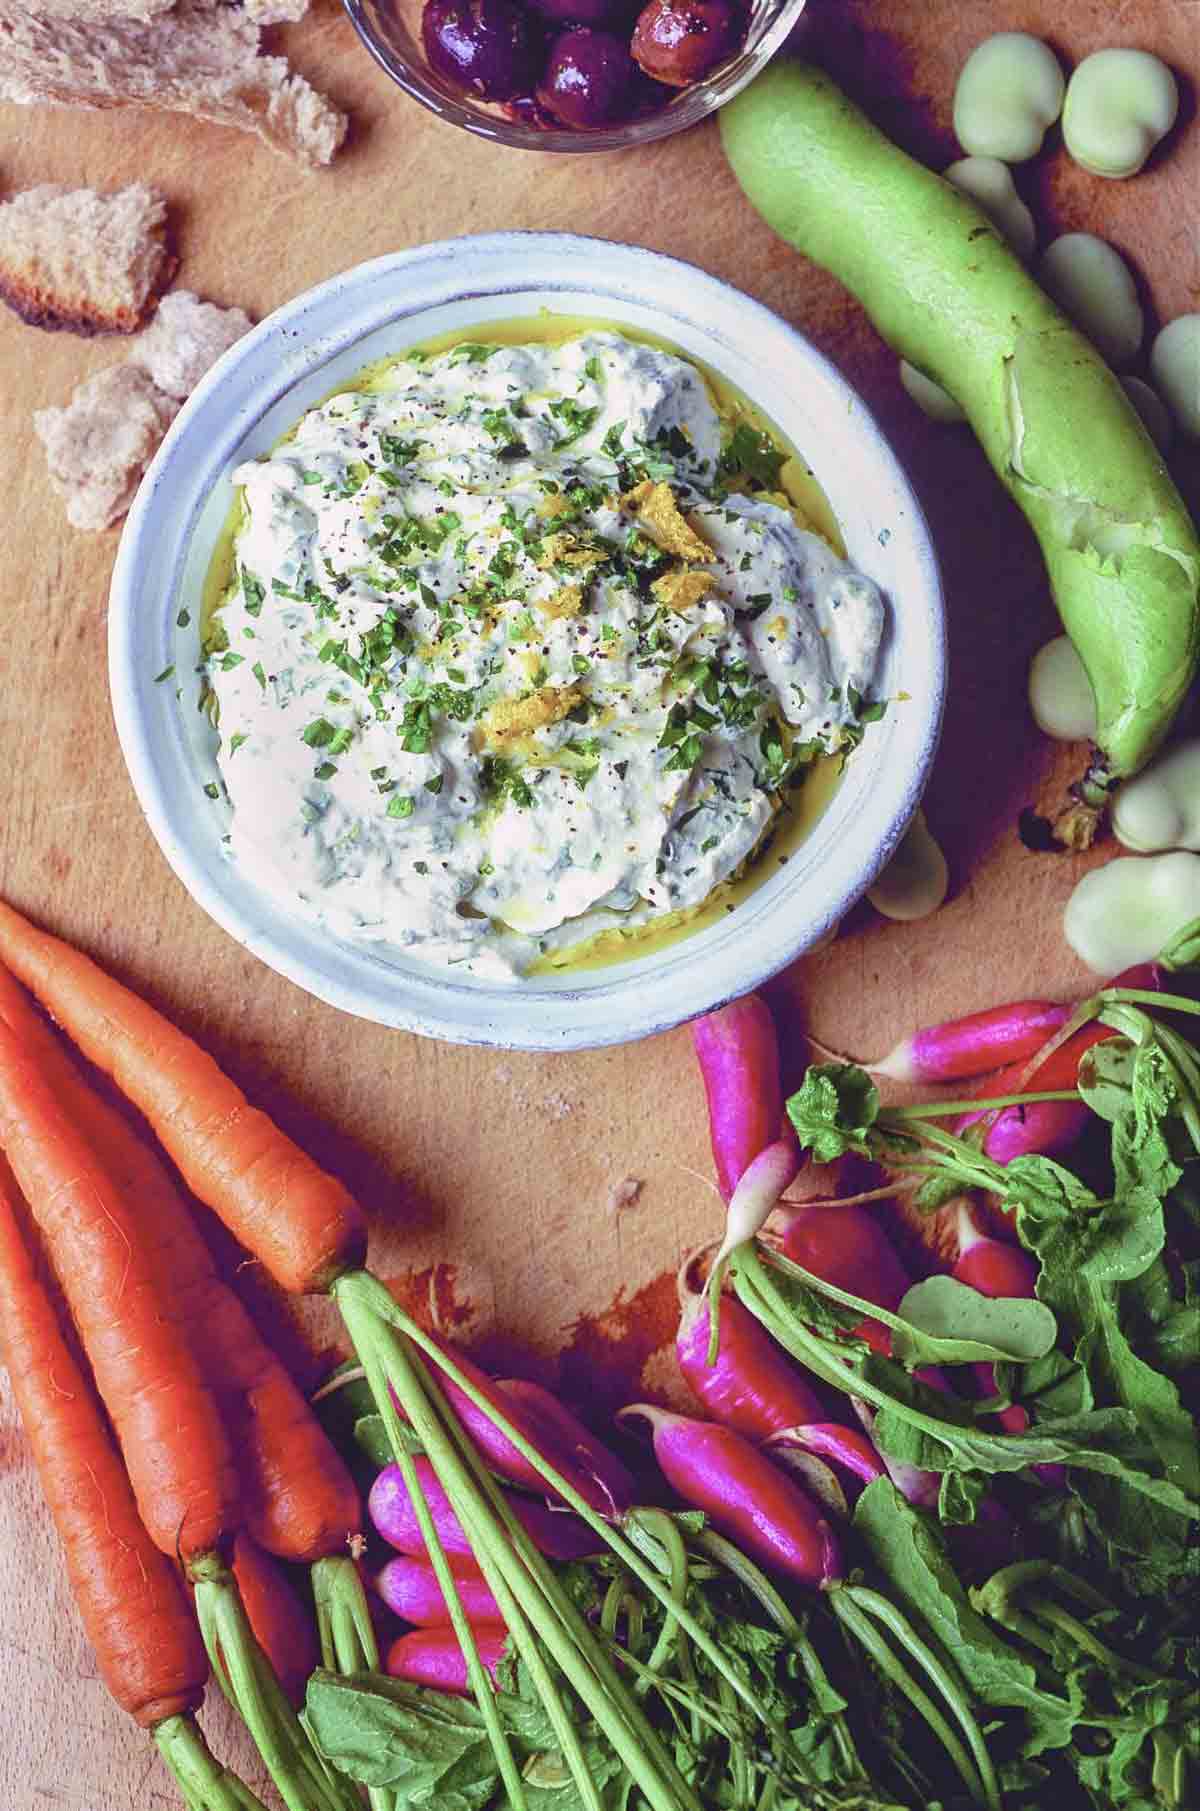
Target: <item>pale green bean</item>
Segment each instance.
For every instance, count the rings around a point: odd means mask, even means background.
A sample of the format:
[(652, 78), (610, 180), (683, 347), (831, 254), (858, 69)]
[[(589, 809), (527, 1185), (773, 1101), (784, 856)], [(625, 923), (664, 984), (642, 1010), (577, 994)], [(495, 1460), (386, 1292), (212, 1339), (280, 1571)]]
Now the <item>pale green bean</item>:
[(929, 830), (923, 812), (918, 809), (909, 828), (888, 864), (867, 894), (871, 903), (883, 916), (900, 921), (910, 921), (926, 917), (938, 909), (945, 899), (948, 888), (948, 870), (943, 852)]
[(970, 156), (952, 164), (943, 172), (945, 179), (962, 192), (974, 199), (1021, 259), (1027, 261), (1033, 254), (1036, 243), (1036, 230), (1032, 214), (1017, 192), (1009, 166), (994, 157)]
[(1177, 744), (1119, 790), (1113, 807), (1112, 824), (1117, 838), (1125, 847), (1140, 853), (1183, 849), (1200, 852), (1200, 739), (1190, 739)]
[(1144, 319), (1132, 272), (1115, 248), (1102, 239), (1087, 233), (1069, 233), (1054, 240), (1044, 251), (1036, 269), (1037, 278), (1079, 328), (1089, 336), (1109, 365), (1118, 370), (1134, 360), (1143, 339)]
[(1058, 741), (1093, 741), (1096, 731), (1096, 712), (1094, 695), (1083, 664), (1069, 637), (1062, 635), (1045, 644), (1034, 656), (1030, 666), (1028, 685), (1029, 701), (1034, 720), (1043, 733)]
[(1189, 313), (1177, 317), (1162, 328), (1154, 340), (1150, 354), (1151, 375), (1179, 430), (1191, 439), (1200, 439), (1200, 313)]
[(968, 153), (1017, 163), (1033, 157), (1040, 150), (1046, 129), (1057, 119), (1063, 105), (1065, 82), (1054, 52), (1042, 41), (1023, 32), (1003, 32), (986, 39), (972, 51), (959, 76), (954, 98), (954, 129), (959, 142)]
[(1095, 973), (1112, 974), (1154, 958), (1186, 924), (1200, 915), (1200, 854), (1175, 852), (1142, 857), (1119, 857), (1083, 876), (1070, 896), (1063, 916), (1066, 941)]
[(1120, 381), (1160, 454), (1165, 456), (1170, 446), (1173, 436), (1171, 416), (1166, 404), (1156, 391), (1146, 381), (1134, 376), (1123, 376)]
[(1174, 124), (1178, 110), (1178, 89), (1172, 72), (1157, 56), (1135, 49), (1112, 48), (1098, 51), (1081, 62), (1070, 77), (1063, 107), (1063, 139), (1070, 156), (1090, 173), (1109, 178), (1125, 178), (1137, 173)]

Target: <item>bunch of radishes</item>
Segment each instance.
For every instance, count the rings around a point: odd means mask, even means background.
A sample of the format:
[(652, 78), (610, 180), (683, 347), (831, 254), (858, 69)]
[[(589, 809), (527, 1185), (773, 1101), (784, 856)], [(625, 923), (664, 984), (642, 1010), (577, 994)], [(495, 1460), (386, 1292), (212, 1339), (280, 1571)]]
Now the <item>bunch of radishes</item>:
[[(617, 1419), (649, 1429), (659, 1470), (676, 1494), (775, 1576), (811, 1588), (829, 1588), (844, 1572), (837, 1526), (866, 1484), (887, 1473), (913, 1504), (936, 1503), (938, 1476), (888, 1462), (861, 1427), (837, 1417), (818, 1389), (735, 1297), (721, 1293), (714, 1340), (711, 1289), (692, 1260), (681, 1271), (678, 1357), (682, 1375), (711, 1420), (694, 1419), (647, 1404), (630, 1405)], [(798, 1173), (801, 1157), (784, 1121), (776, 1031), (764, 1001), (752, 995), (697, 1022), (693, 1035), (707, 1094), (715, 1168), (731, 1225), (725, 1246), (754, 1234)], [(990, 1094), (1073, 1085), (1081, 1055), (1108, 1030), (1096, 1024), (1063, 1037), (1072, 1009), (1047, 1002), (1025, 1001), (915, 1034), (874, 1067), (886, 1076), (927, 1081), (963, 1080), (1006, 1063)], [(449, 1691), (467, 1690), (465, 1668), (416, 1511), (396, 1466), (379, 1474), (369, 1499), (373, 1522), (397, 1553), (375, 1581), (384, 1603), (412, 1628), (392, 1643), (386, 1665), (395, 1676)], [(492, 1380), (460, 1356), (457, 1363), (484, 1398), (601, 1515), (616, 1520), (632, 1507), (637, 1487), (625, 1464), (548, 1391), (531, 1382)], [(781, 1233), (784, 1252), (812, 1275), (895, 1313), (912, 1281), (879, 1220), (864, 1204), (854, 1201), (788, 1206)], [(507, 1436), (465, 1393), (448, 1386), (455, 1408), (490, 1468), (507, 1483), (507, 1506), (542, 1552), (563, 1562), (597, 1554), (602, 1544), (591, 1528), (547, 1492), (546, 1482)], [(505, 1649), (504, 1619), (430, 1466), (419, 1459), (417, 1469), (486, 1665), (494, 1672)], [(1088, 1111), (1080, 1102), (1039, 1102), (961, 1118), (962, 1129), (980, 1117), (984, 1149), (1002, 1164), (1031, 1151), (1058, 1152), (1081, 1135)], [(967, 1203), (958, 1204), (956, 1278), (990, 1297), (1033, 1296), (1037, 1266), (1021, 1248), (983, 1232)], [(869, 1319), (849, 1333), (887, 1355), (892, 1337), (884, 1323)], [(1121, 985), (1157, 988), (1157, 970), (1142, 969), (1120, 978)], [(1012, 1405), (998, 1415), (1006, 1431), (1021, 1431), (1025, 1411)], [(982, 1396), (996, 1393), (991, 1366), (975, 1367)], [(944, 1373), (930, 1367), (919, 1375), (936, 1389), (952, 1388)], [(870, 1413), (854, 1404), (868, 1430)]]

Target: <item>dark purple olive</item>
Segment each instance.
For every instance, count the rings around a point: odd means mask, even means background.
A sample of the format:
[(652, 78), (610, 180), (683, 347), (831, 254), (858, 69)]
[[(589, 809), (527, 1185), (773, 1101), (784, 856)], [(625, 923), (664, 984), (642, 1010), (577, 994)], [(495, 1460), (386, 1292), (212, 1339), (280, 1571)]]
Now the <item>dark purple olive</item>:
[(674, 87), (685, 87), (702, 79), (737, 48), (745, 34), (746, 20), (743, 10), (725, 0), (651, 0), (638, 17), (632, 38), (631, 53), (642, 69), (653, 78)]
[(637, 7), (637, 0), (528, 0), (533, 8), (545, 18), (557, 24), (585, 25), (591, 27), (618, 27), (623, 25), (627, 31)]
[(636, 71), (626, 41), (608, 32), (581, 27), (563, 32), (553, 40), (537, 92), (537, 100), (564, 125), (580, 129), (596, 128), (613, 123), (629, 114), (631, 88)]
[(509, 0), (427, 0), (422, 17), (422, 38), (431, 69), (456, 86), (488, 100), (505, 100), (529, 90), (536, 79), (541, 57), (540, 37), (527, 12)]

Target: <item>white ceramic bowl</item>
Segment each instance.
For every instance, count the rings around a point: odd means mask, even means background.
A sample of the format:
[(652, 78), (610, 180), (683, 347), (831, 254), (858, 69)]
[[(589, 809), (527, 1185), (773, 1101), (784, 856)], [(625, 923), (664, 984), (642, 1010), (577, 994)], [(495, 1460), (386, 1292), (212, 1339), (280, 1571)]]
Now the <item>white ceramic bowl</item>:
[[(869, 886), (898, 843), (919, 800), (939, 735), (945, 679), (944, 623), (939, 577), (925, 522), (900, 467), (859, 397), (808, 342), (765, 308), (692, 266), (648, 251), (570, 235), (503, 233), (447, 241), (382, 257), (325, 282), (276, 312), (227, 352), (180, 411), (138, 494), (123, 532), (112, 584), (109, 645), (114, 714), (129, 771), (148, 822), (170, 864), (198, 903), (242, 944), (311, 994), (372, 1021), (459, 1042), (532, 1049), (585, 1048), (632, 1040), (674, 1025), (754, 987), (822, 938)], [(232, 501), (231, 471), (240, 460), (262, 454), (304, 411), (370, 361), (460, 327), (464, 331), (543, 309), (651, 330), (715, 369), (760, 406), (810, 461), (841, 526), (850, 559), (882, 585), (891, 606), (878, 690), (902, 698), (868, 732), (827, 809), (803, 845), (723, 920), (660, 951), (605, 968), (504, 984), (474, 979), (337, 940), (256, 889), (224, 854), (228, 808), (202, 790), (216, 775), (214, 734), (197, 708), (197, 636), (203, 580)]]

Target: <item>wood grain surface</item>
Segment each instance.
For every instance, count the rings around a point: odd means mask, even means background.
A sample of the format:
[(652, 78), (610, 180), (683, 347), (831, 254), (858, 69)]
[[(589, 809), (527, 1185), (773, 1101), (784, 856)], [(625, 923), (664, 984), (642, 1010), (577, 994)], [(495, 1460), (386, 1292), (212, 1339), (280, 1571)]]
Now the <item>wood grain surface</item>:
[[(117, 536), (72, 533), (49, 485), (29, 417), (121, 354), (119, 343), (39, 333), (0, 309), (0, 495), (5, 497), (0, 632), (0, 893), (92, 952), (201, 1039), (261, 1104), (359, 1191), (372, 1216), (375, 1265), (491, 1357), (550, 1378), (598, 1412), (634, 1389), (669, 1390), (671, 1274), (682, 1250), (717, 1228), (700, 1092), (686, 1031), (594, 1055), (538, 1056), (452, 1049), (358, 1022), (309, 998), (240, 949), (193, 904), (167, 869), (134, 803), (111, 724), (105, 677), (105, 597)], [(931, 522), (946, 577), (952, 652), (950, 711), (926, 810), (951, 862), (951, 899), (933, 920), (903, 928), (858, 908), (832, 947), (797, 964), (771, 987), (793, 1072), (803, 1063), (805, 1030), (838, 1049), (876, 1055), (914, 1024), (1018, 994), (1079, 992), (1086, 978), (1060, 936), (1061, 906), (1087, 858), (1029, 854), (1015, 834), (1020, 807), (1055, 798), (1080, 751), (1053, 751), (1030, 724), (1023, 693), (1028, 656), (1056, 627), (1035, 545), (964, 430), (933, 426), (904, 397), (892, 357), (838, 286), (779, 243), (746, 206), (723, 163), (714, 123), (633, 154), (578, 158), (499, 151), (436, 121), (394, 90), (363, 52), (335, 0), (318, 0), (311, 17), (280, 35), (298, 67), (352, 114), (351, 140), (332, 169), (309, 176), (243, 135), (166, 115), (0, 108), (0, 192), (49, 181), (110, 187), (141, 177), (168, 196), (182, 262), (178, 283), (259, 315), (357, 260), (432, 238), (499, 227), (575, 229), (676, 253), (737, 284), (804, 329), (864, 393), (907, 467)], [(1191, 0), (812, 0), (801, 36), (905, 146), (940, 167), (957, 155), (949, 129), (953, 84), (968, 48), (997, 28), (1046, 36), (1069, 64), (1102, 45), (1129, 44), (1160, 52), (1184, 78), (1184, 114), (1167, 150), (1135, 181), (1108, 184), (1073, 167), (1057, 142), (1018, 178), (1044, 239), (1085, 227), (1109, 237), (1135, 266), (1151, 325), (1200, 304), (1200, 133), (1194, 120), (1200, 8)], [(10, 1811), (136, 1811), (177, 1802), (151, 1747), (104, 1697), (66, 1594), (63, 1566), (0, 1379), (0, 1804)], [(306, 1377), (327, 1363), (334, 1325), (316, 1309), (302, 1326), (253, 1274), (242, 1275), (248, 1298)], [(208, 1709), (214, 1741), (259, 1781), (220, 1708)], [(1194, 506), (1200, 465), (1193, 452), (1175, 463)], [(613, 1187), (628, 1175), (642, 1184), (635, 1201), (616, 1209)]]

